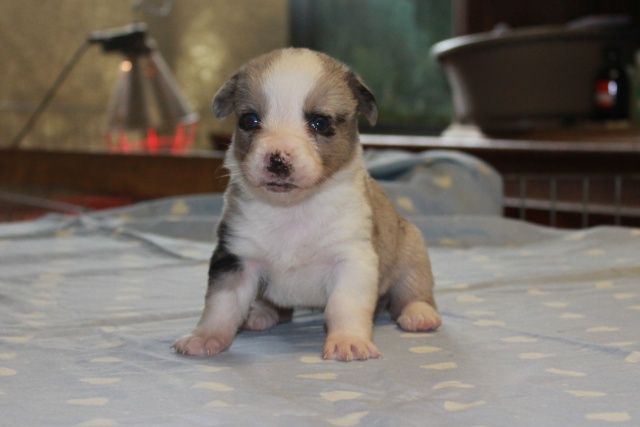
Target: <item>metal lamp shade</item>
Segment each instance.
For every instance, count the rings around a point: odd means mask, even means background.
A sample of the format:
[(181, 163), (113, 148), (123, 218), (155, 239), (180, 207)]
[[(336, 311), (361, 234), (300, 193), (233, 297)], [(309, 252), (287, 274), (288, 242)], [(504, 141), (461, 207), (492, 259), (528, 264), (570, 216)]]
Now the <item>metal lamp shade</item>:
[(122, 152), (171, 152), (176, 153), (186, 151), (194, 142), (199, 115), (190, 108), (180, 91), (165, 61), (157, 50), (152, 47), (147, 50), (136, 50), (125, 52), (125, 58), (119, 67), (117, 79), (108, 108), (106, 124), (106, 139), (111, 151)]

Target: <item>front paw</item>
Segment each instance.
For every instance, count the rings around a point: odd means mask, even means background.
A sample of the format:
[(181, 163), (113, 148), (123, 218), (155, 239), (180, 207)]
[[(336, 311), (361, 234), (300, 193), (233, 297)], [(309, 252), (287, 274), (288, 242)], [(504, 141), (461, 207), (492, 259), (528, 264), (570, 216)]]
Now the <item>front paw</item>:
[(376, 346), (368, 339), (364, 339), (356, 336), (337, 334), (330, 334), (327, 338), (324, 345), (323, 354), (323, 359), (332, 359), (341, 361), (364, 360), (371, 358), (376, 358), (380, 357), (380, 352)]
[(205, 335), (195, 332), (191, 334), (183, 336), (174, 343), (172, 347), (177, 352), (184, 355), (189, 355), (208, 356), (215, 355), (229, 348), (231, 345), (233, 337), (225, 337), (217, 335)]

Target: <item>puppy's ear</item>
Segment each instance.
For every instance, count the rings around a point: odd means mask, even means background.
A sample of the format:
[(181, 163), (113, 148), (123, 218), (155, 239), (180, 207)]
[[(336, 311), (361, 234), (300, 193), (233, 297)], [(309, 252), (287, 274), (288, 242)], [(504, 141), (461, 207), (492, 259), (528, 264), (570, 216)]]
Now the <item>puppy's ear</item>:
[(234, 110), (234, 97), (237, 86), (238, 74), (235, 74), (222, 86), (214, 96), (212, 104), (212, 109), (217, 119), (221, 119), (226, 117)]
[(349, 74), (348, 79), (349, 85), (358, 103), (358, 109), (365, 117), (371, 126), (375, 125), (377, 121), (378, 111), (376, 100), (373, 94), (358, 75), (351, 71)]

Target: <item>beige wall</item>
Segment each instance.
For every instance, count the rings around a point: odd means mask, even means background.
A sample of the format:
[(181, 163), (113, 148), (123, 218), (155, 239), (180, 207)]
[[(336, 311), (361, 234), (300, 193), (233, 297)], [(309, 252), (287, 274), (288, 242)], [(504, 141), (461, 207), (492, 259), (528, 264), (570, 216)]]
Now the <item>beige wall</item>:
[[(288, 41), (288, 0), (174, 0), (170, 16), (162, 18), (141, 14), (141, 21), (149, 23), (150, 33), (158, 42), (162, 53), (172, 69), (186, 97), (201, 116), (197, 148), (208, 148), (208, 134), (229, 131), (231, 123), (219, 123), (211, 115), (210, 104), (213, 93), (244, 61), (256, 55), (286, 45)], [(131, 0), (0, 0), (0, 146), (6, 146), (27, 119), (29, 111), (38, 103), (45, 91), (77, 48), (91, 31), (122, 26), (132, 22)], [(29, 137), (24, 142), (23, 147), (72, 148), (101, 149), (104, 114), (119, 61), (116, 54), (105, 55), (97, 45), (87, 51), (67, 79)]]

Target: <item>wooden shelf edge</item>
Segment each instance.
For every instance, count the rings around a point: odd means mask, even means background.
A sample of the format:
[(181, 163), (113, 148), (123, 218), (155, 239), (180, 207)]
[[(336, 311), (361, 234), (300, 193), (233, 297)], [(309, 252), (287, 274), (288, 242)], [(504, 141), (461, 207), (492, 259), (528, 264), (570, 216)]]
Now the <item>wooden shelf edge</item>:
[(34, 150), (0, 149), (0, 185), (7, 187), (32, 187), (59, 188), (104, 194), (124, 195), (141, 200), (178, 195), (218, 192), (223, 191), (227, 183), (226, 173), (222, 166), (223, 158), (220, 153), (201, 153), (180, 156), (100, 153)]

